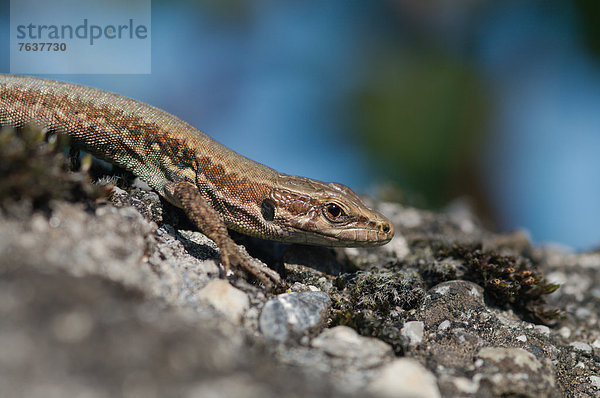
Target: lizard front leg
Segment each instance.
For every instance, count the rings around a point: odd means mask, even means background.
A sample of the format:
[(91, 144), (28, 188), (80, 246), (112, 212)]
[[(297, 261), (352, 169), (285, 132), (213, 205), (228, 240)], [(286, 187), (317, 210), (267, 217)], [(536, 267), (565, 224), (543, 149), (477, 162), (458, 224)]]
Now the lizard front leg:
[(282, 282), (280, 276), (275, 272), (259, 261), (254, 259), (237, 245), (230, 237), (228, 233), (227, 228), (216, 210), (212, 208), (200, 194), (197, 187), (193, 184), (187, 181), (183, 181), (174, 184), (170, 189), (192, 222), (194, 222), (200, 231), (216, 243), (220, 250), (221, 256), (221, 261), (225, 269), (230, 269), (232, 266), (242, 270), (251, 275), (261, 282), (266, 286), (278, 285)]

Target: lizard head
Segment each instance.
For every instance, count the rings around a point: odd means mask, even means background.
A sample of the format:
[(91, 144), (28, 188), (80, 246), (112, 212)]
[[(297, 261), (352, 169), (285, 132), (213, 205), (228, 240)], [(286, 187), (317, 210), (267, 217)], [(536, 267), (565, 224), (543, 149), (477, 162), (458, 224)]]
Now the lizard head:
[(316, 245), (353, 247), (376, 246), (388, 243), (394, 235), (393, 225), (386, 217), (367, 207), (359, 197), (349, 187), (336, 183), (326, 183), (302, 177), (293, 177), (286, 175), (281, 175), (278, 182), (261, 204), (261, 213), (265, 221), (272, 224), (287, 241), (297, 243)]

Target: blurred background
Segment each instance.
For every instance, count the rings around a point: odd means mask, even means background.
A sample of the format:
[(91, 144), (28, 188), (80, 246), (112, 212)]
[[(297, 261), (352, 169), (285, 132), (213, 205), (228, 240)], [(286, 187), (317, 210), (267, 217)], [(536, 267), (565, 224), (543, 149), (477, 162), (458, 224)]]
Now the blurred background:
[[(285, 173), (344, 183), (362, 193), (377, 194), (421, 207), (440, 209), (456, 198), (467, 197), (479, 215), (497, 230), (527, 229), (535, 243), (554, 242), (576, 249), (591, 249), (600, 245), (600, 2), (592, 0), (567, 1), (417, 0), (288, 0), (243, 0), (161, 1), (152, 1), (152, 75), (49, 75), (45, 77), (74, 82), (113, 91), (158, 106), (186, 120), (234, 150)], [(9, 5), (4, 0), (0, 9), (0, 71), (8, 73)]]

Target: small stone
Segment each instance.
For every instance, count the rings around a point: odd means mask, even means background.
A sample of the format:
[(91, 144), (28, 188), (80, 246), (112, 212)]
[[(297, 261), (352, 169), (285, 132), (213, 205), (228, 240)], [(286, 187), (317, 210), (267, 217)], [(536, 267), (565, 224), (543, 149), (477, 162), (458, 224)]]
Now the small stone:
[(449, 293), (451, 289), (450, 287), (442, 284), (433, 288), (432, 290), (437, 293), (441, 295), (445, 295)]
[(436, 398), (441, 397), (434, 375), (414, 359), (406, 358), (399, 358), (388, 364), (383, 367), (378, 375), (374, 377), (366, 388), (367, 392), (379, 397), (386, 398), (406, 397), (417, 398)]
[(562, 326), (558, 331), (558, 332), (563, 338), (568, 339), (571, 335), (571, 329), (566, 326)]
[(320, 277), (317, 282), (317, 287), (318, 285), (320, 291), (327, 292), (331, 292), (332, 288), (333, 290), (333, 285), (330, 281), (323, 277)]
[(235, 323), (239, 323), (242, 316), (249, 306), (249, 299), (246, 293), (234, 287), (228, 282), (224, 280), (214, 280), (204, 287), (198, 294), (199, 297), (207, 302), (228, 318)]
[(479, 387), (478, 383), (475, 382), (465, 377), (456, 377), (451, 379), (451, 381), (458, 390), (466, 394), (474, 394), (478, 391)]
[(312, 347), (321, 349), (328, 354), (335, 357), (346, 358), (354, 360), (357, 365), (362, 368), (369, 368), (380, 364), (385, 358), (393, 355), (393, 350), (391, 346), (381, 340), (374, 338), (361, 336), (354, 330), (346, 326), (338, 326), (324, 331), (312, 341)]
[(290, 286), (287, 292), (304, 292), (312, 290), (310, 288), (310, 287), (305, 284), (299, 282), (295, 282), (292, 286)]
[(589, 378), (592, 385), (597, 388), (600, 389), (600, 377), (598, 376), (590, 376)]
[(589, 354), (592, 352), (592, 348), (589, 344), (582, 342), (573, 342), (569, 344), (572, 347), (577, 351), (587, 354)]
[(440, 331), (444, 331), (450, 328), (451, 324), (452, 323), (448, 320), (445, 320), (439, 324), (438, 329)]
[(326, 313), (330, 303), (330, 299), (327, 293), (307, 291), (309, 292), (287, 293), (281, 294), (267, 302), (264, 307), (260, 316), (259, 322), (260, 330), (267, 339), (283, 342), (291, 338), (299, 337), (306, 332), (323, 324)]
[(521, 342), (527, 342), (527, 337), (524, 335), (519, 335), (521, 336), (517, 336), (516, 339), (517, 340)]
[(534, 328), (534, 330), (546, 336), (549, 336), (550, 332), (550, 330), (548, 326), (542, 325), (536, 325)]
[(554, 396), (556, 382), (549, 363), (536, 357), (531, 353), (521, 348), (484, 347), (478, 352), (475, 362), (477, 371), (472, 380), (479, 384), (479, 390), (477, 396)]
[(596, 338), (592, 344), (593, 347), (596, 348), (600, 348), (600, 338), (597, 339)]
[(517, 367), (524, 367), (534, 372), (539, 370), (542, 366), (540, 362), (536, 359), (534, 355), (521, 348), (510, 348), (486, 347), (479, 350), (478, 357), (497, 364), (503, 361), (509, 361)]
[(409, 340), (409, 345), (416, 345), (420, 343), (423, 339), (424, 331), (424, 323), (420, 321), (411, 321), (405, 323), (401, 330), (401, 335), (405, 337)]

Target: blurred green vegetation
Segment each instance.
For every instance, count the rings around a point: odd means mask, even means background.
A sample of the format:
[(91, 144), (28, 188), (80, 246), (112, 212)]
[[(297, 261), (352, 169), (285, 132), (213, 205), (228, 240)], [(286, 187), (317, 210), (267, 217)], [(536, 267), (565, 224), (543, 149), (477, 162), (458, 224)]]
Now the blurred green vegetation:
[(480, 79), (476, 72), (464, 62), (452, 58), (438, 51), (400, 52), (394, 49), (388, 52), (379, 52), (370, 62), (369, 72), (360, 91), (356, 97), (357, 134), (360, 141), (381, 168), (377, 172), (402, 186), (411, 202), (435, 207), (443, 204), (457, 194), (466, 191), (477, 197), (476, 188), (469, 188), (474, 182), (476, 173), (473, 169), (481, 142), (486, 132), (486, 122), (488, 114), (488, 99)]
[(575, 0), (574, 2), (577, 15), (579, 19), (581, 30), (583, 40), (587, 46), (588, 49), (599, 61), (600, 57), (600, 25), (599, 21), (600, 15), (600, 1), (596, 0)]

